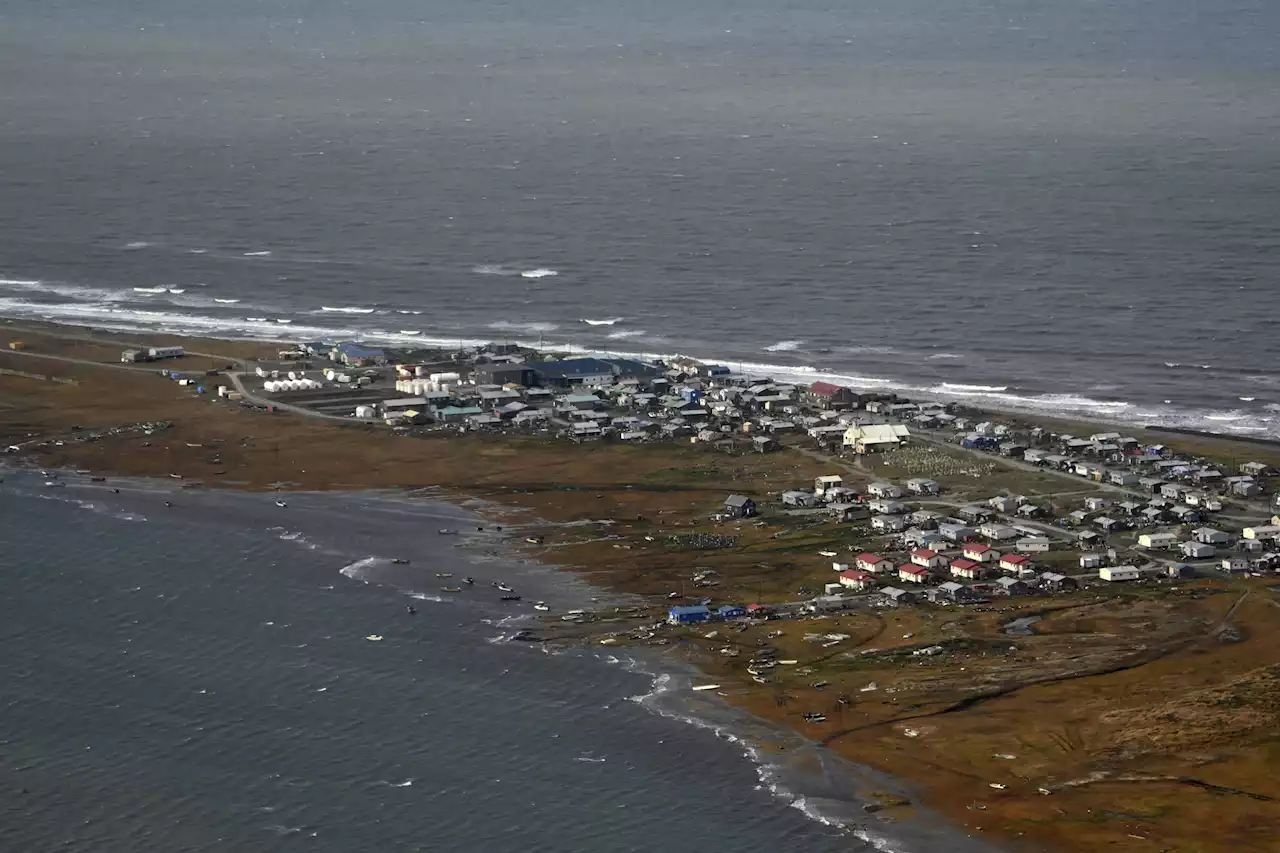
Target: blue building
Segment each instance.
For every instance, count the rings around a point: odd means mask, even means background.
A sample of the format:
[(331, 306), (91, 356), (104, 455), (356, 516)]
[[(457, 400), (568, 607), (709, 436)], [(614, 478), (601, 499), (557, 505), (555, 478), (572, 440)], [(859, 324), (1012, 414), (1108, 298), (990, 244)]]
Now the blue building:
[(382, 349), (365, 347), (357, 343), (345, 342), (338, 344), (333, 348), (331, 356), (334, 360), (350, 366), (382, 365), (387, 363), (387, 355)]
[(731, 375), (731, 371), (727, 366), (717, 365), (706, 365), (704, 372), (706, 376), (726, 376)]
[(676, 625), (685, 624), (693, 624), (708, 621), (711, 616), (709, 608), (704, 605), (696, 606), (676, 606), (669, 608), (667, 623)]
[(716, 614), (717, 619), (726, 620), (745, 617), (746, 611), (744, 607), (737, 605), (723, 605), (717, 609)]

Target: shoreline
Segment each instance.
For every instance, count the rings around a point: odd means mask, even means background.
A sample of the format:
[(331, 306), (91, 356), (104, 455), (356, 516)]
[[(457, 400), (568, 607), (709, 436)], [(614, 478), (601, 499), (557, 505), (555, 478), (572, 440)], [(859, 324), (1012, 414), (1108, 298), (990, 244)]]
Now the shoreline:
[[(275, 487), (345, 491), (377, 488), (445, 490), (465, 501), (484, 500), (498, 518), (508, 513), (547, 537), (532, 554), (601, 588), (646, 598), (660, 612), (668, 589), (680, 589), (690, 566), (713, 565), (731, 579), (735, 571), (747, 575), (722, 594), (785, 600), (800, 580), (830, 568), (812, 555), (825, 546), (827, 533), (793, 533), (799, 544), (779, 546), (747, 524), (735, 527), (742, 546), (726, 553), (671, 550), (649, 543), (649, 537), (681, 527), (702, 530), (707, 508), (718, 506), (725, 494), (745, 488), (758, 496), (829, 471), (832, 463), (792, 452), (724, 458), (686, 444), (578, 445), (530, 436), (433, 436), (399, 439), (380, 429), (307, 422), (291, 416), (246, 412), (192, 397), (148, 371), (102, 370), (107, 365), (66, 365), (58, 370), (85, 383), (77, 387), (0, 377), (10, 405), (6, 427), (60, 428), (69, 443), (68, 424), (110, 427), (125, 421), (170, 420), (173, 425), (148, 437), (122, 434), (82, 444), (47, 445), (39, 450), (41, 460), (94, 471), (184, 480), (251, 491), (270, 491)], [(951, 731), (903, 740), (903, 722), (947, 708), (946, 700), (927, 700), (920, 711), (903, 710), (881, 691), (833, 714), (832, 722), (814, 726), (798, 716), (802, 708), (831, 707), (835, 697), (810, 686), (808, 677), (755, 686), (699, 635), (678, 633), (667, 641), (713, 680), (727, 679), (744, 692), (726, 698), (756, 717), (832, 746), (833, 752), (919, 784), (922, 800), (961, 832), (979, 822), (984, 838), (1054, 850), (1101, 850), (1107, 838), (1130, 836), (1124, 827), (1096, 826), (1083, 816), (1107, 795), (1103, 788), (1055, 789), (1055, 799), (1044, 801), (1031, 780), (1052, 771), (1052, 762), (1041, 767), (1011, 794), (985, 792), (993, 752), (981, 712), (955, 716)], [(889, 635), (939, 636), (932, 612), (879, 613), (879, 629), (859, 617), (838, 617), (861, 645), (911, 646)], [(1004, 713), (1013, 729), (1035, 724), (1036, 700), (1014, 701)], [(782, 640), (789, 654), (801, 656), (800, 628), (781, 623), (790, 635)], [(1234, 453), (1228, 439), (1188, 440), (1190, 446)], [(1046, 822), (1036, 816), (1046, 802), (1073, 817)], [(1208, 585), (1209, 605), (1226, 600), (1227, 587)], [(1176, 831), (1192, 833), (1199, 805)], [(773, 567), (770, 573), (751, 572), (750, 566), (762, 559)], [(232, 342), (226, 346), (247, 358), (253, 348)], [(975, 617), (975, 628), (1011, 617)], [(215, 448), (219, 461), (213, 471), (206, 458)], [(1020, 689), (1030, 697), (1054, 687)], [(1081, 826), (1099, 838), (1079, 839)], [(598, 642), (599, 633), (587, 632), (582, 639)], [(796, 697), (791, 704), (777, 704), (785, 694)], [(765, 634), (754, 630), (740, 643)], [(943, 738), (934, 754), (931, 738)]]
[[(685, 354), (702, 362), (737, 365), (743, 373), (803, 384), (821, 380), (840, 383), (872, 393), (902, 394), (923, 399), (938, 399), (980, 411), (1039, 420), (1070, 420), (1079, 414), (1084, 423), (1135, 430), (1185, 431), (1231, 440), (1252, 438), (1280, 443), (1280, 402), (1262, 403), (1259, 411), (1246, 415), (1240, 405), (1246, 398), (1238, 396), (1229, 410), (1220, 410), (1207, 403), (1189, 408), (1169, 408), (1171, 402), (1094, 399), (1074, 390), (1019, 394), (1015, 376), (1003, 385), (979, 385), (941, 380), (928, 382), (856, 375), (842, 369)], [(488, 338), (422, 334), (408, 335), (353, 328), (264, 324), (259, 335), (246, 329), (210, 328), (213, 339), (247, 345), (290, 344), (304, 337), (346, 337), (399, 347), (465, 348), (483, 345), (487, 341), (500, 340), (545, 353), (567, 352), (575, 356), (603, 356), (645, 360), (673, 358), (675, 352), (595, 346), (572, 342), (546, 342), (542, 337), (512, 336), (513, 329), (493, 328)], [(64, 321), (17, 316), (8, 319), (8, 324), (94, 330), (124, 337), (141, 337), (151, 340), (208, 339), (194, 330), (172, 331), (162, 325), (154, 330), (127, 324), (91, 325), (96, 316)], [(1249, 419), (1250, 426), (1242, 426), (1233, 431), (1213, 428)], [(1256, 401), (1255, 391), (1250, 393), (1249, 404)], [(1130, 410), (1133, 416), (1119, 416)], [(280, 331), (292, 332), (282, 338)], [(341, 311), (329, 316), (345, 316)]]
[[(370, 555), (342, 567), (338, 573), (352, 582), (376, 585), (418, 602), (441, 604), (466, 601), (476, 618), (502, 631), (488, 642), (538, 647), (550, 654), (584, 654), (602, 665), (618, 666), (651, 680), (648, 692), (618, 698), (642, 706), (647, 712), (705, 731), (741, 749), (763, 788), (785, 806), (799, 811), (809, 819), (863, 841), (876, 850), (945, 850), (957, 853), (997, 853), (1000, 849), (959, 832), (941, 817), (917, 805), (868, 809), (879, 797), (914, 801), (916, 794), (908, 780), (895, 779), (841, 757), (797, 733), (724, 700), (721, 696), (691, 691), (692, 682), (705, 679), (693, 665), (656, 650), (627, 649), (623, 658), (593, 643), (593, 637), (568, 635), (522, 644), (509, 629), (534, 626), (541, 614), (522, 612), (498, 619), (501, 608), (479, 607), (475, 598), (450, 599), (430, 590), (427, 575), (420, 590), (406, 585), (406, 578), (367, 574), (369, 569), (392, 570), (388, 555)], [(494, 511), (502, 509), (453, 494), (418, 495), (389, 491), (291, 492), (289, 498), (305, 507), (308, 500), (334, 498), (340, 503), (424, 509), (435, 518), (445, 508), (459, 513), (457, 521), (485, 522), (474, 530), (460, 529), (455, 548), (461, 561), (478, 569), (491, 562), (500, 563), (500, 577), (523, 592), (527, 587), (518, 579), (520, 565), (536, 565), (554, 590), (536, 587), (558, 611), (575, 605), (597, 612), (628, 604), (606, 589), (596, 587), (549, 561), (533, 559), (517, 544), (518, 528), (495, 528)], [(100, 503), (118, 483), (133, 500), (134, 510), (110, 515), (128, 523), (164, 518), (162, 511), (139, 516), (137, 503), (169, 498), (193, 511), (181, 498), (193, 494), (167, 481), (145, 478), (114, 478), (105, 484), (92, 482), (73, 471), (52, 472), (72, 486), (69, 498), (39, 493), (41, 475), (34, 468), (9, 465), (0, 456), (0, 482), (19, 474), (18, 489), (33, 489), (36, 497), (67, 501), (84, 511), (101, 512)], [(282, 526), (279, 538), (316, 549), (305, 528), (292, 534)], [(195, 495), (197, 503), (211, 494)]]

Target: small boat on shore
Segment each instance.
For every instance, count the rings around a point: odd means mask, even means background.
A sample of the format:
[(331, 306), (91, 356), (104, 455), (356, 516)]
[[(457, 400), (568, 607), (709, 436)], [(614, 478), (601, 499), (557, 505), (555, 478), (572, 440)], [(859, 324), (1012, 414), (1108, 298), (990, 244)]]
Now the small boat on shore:
[(438, 530), (438, 535), (456, 535), (458, 531), (456, 529), (442, 528)]
[(543, 540), (542, 536), (536, 536), (532, 536), (526, 537), (525, 541), (530, 544), (542, 544)]
[(513, 592), (512, 588), (504, 584), (499, 583), (494, 585), (499, 591), (506, 592)]
[(447, 572), (438, 572), (434, 575), (438, 578), (452, 578), (454, 573)]
[(533, 608), (539, 611), (549, 611), (550, 607), (543, 602), (539, 601), (539, 602), (534, 603)]
[(441, 586), (441, 591), (449, 593), (456, 593), (461, 592), (461, 587), (455, 587)]
[(62, 482), (51, 480), (47, 481), (43, 484), (47, 487), (65, 487), (66, 484)]
[(275, 505), (282, 508), (287, 507), (287, 503), (284, 501), (279, 500), (275, 501)]
[(517, 602), (521, 600), (521, 596), (517, 595), (507, 595), (501, 597), (500, 600), (506, 602)]
[(709, 684), (705, 685), (697, 685), (690, 688), (695, 691), (705, 691), (718, 689), (722, 686), (718, 684)]
[(474, 585), (475, 581), (472, 577), (465, 577), (462, 582), (467, 585)]
[(383, 640), (383, 637), (380, 635), (373, 634), (366, 636), (366, 640), (374, 642), (378, 642)]
[(410, 560), (405, 558), (394, 558), (391, 562), (398, 565), (406, 565), (410, 563)]
[(104, 482), (108, 479), (106, 477), (96, 476), (91, 478), (91, 482)]

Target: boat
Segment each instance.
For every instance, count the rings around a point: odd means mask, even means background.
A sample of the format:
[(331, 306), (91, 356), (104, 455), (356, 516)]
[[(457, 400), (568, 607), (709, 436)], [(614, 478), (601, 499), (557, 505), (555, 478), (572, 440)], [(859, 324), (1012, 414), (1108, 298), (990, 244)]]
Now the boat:
[(279, 500), (275, 501), (275, 505), (282, 508), (287, 507), (287, 503), (284, 501)]
[(417, 330), (400, 330), (401, 334), (412, 336), (416, 336), (421, 334), (421, 332)]
[(404, 565), (409, 564), (410, 560), (403, 558), (394, 558), (391, 562), (398, 565)]
[(677, 599), (682, 597), (681, 593), (672, 591), (667, 596), (668, 599)]
[(543, 540), (543, 536), (529, 536), (524, 540), (530, 544), (542, 544)]
[(827, 550), (823, 550), (818, 552), (820, 556), (827, 557), (829, 558), (838, 556), (838, 552)]
[(449, 578), (453, 577), (453, 573), (443, 572), (437, 572), (435, 576), (442, 579)]
[(438, 530), (438, 535), (454, 535), (458, 532), (456, 529), (442, 528)]
[(690, 688), (695, 691), (703, 691), (719, 689), (722, 686), (718, 684), (709, 684), (705, 685), (697, 685)]
[(500, 598), (501, 601), (512, 602), (520, 601), (522, 596), (516, 595), (507, 595)]
[(461, 588), (455, 587), (441, 586), (441, 591), (449, 593), (457, 593), (461, 591)]
[(96, 477), (91, 477), (91, 482), (105, 482), (107, 478), (99, 476), (94, 476)]
[(475, 581), (472, 577), (465, 577), (462, 582), (467, 585), (474, 585)]
[(501, 591), (506, 592), (512, 592), (513, 590), (512, 588), (504, 584), (498, 583), (500, 584), (495, 584), (496, 588)]
[(65, 483), (51, 480), (47, 481), (43, 484), (47, 487), (65, 487)]
[(382, 641), (383, 637), (380, 635), (373, 634), (366, 636), (366, 640), (375, 642)]
[(549, 606), (542, 602), (536, 602), (533, 606), (534, 609), (540, 611), (547, 611), (550, 609)]

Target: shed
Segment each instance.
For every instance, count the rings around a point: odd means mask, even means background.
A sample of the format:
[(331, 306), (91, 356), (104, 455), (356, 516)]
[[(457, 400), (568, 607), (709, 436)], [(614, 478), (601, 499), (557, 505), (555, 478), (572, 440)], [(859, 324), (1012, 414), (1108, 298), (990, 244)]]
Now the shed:
[(804, 491), (790, 490), (782, 493), (781, 498), (782, 502), (785, 506), (798, 507), (811, 507), (815, 505), (817, 501), (816, 495)]
[(1106, 555), (1099, 553), (1087, 553), (1081, 555), (1079, 559), (1080, 568), (1085, 569), (1093, 569), (1102, 567), (1106, 561)]
[(1001, 577), (996, 579), (995, 583), (998, 590), (1008, 595), (1024, 594), (1030, 590), (1025, 581), (1010, 577)]
[(972, 596), (969, 589), (963, 585), (952, 581), (941, 583), (937, 588), (940, 595), (951, 600), (956, 601), (967, 599)]

